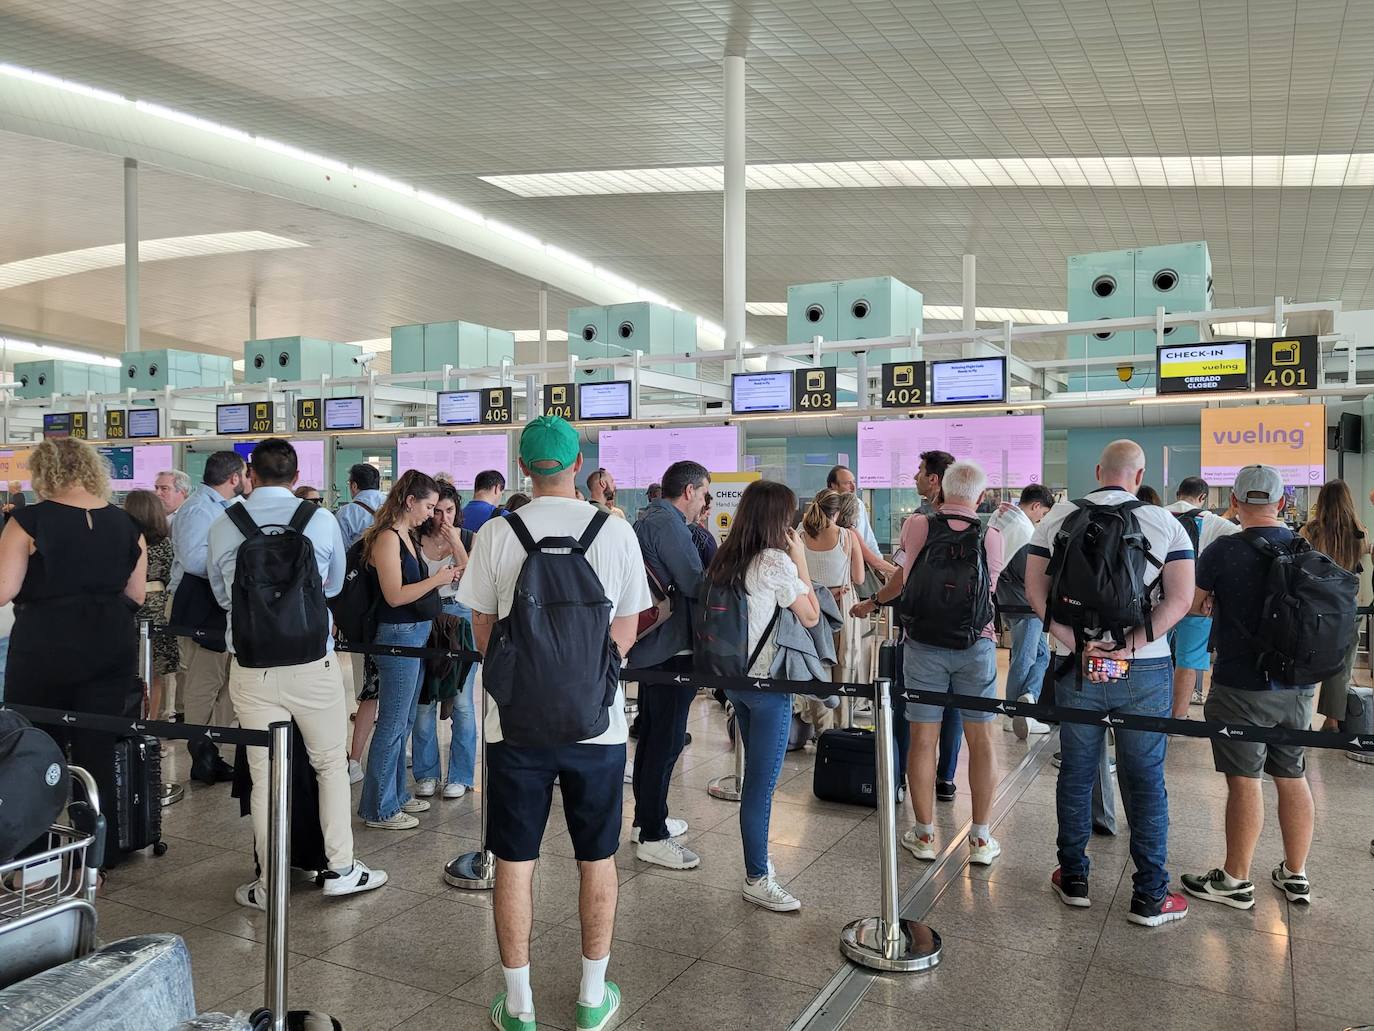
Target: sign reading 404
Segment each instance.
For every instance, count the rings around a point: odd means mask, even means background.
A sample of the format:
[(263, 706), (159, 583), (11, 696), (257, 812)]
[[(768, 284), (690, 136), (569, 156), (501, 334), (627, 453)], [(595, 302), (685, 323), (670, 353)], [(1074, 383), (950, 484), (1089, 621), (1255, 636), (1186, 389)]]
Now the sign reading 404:
[(1256, 390), (1316, 389), (1318, 385), (1319, 344), (1316, 336), (1296, 336), (1281, 338), (1257, 339), (1254, 344), (1255, 377), (1254, 386)]

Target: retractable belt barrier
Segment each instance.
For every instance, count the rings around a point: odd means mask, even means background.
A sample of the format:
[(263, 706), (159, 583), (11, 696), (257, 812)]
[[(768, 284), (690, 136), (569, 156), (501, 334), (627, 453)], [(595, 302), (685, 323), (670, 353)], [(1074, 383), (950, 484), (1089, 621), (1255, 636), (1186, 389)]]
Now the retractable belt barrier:
[(271, 732), (240, 728), (211, 726), (149, 720), (132, 720), (126, 717), (56, 709), (11, 703), (5, 703), (4, 707), (20, 713), (32, 722), (75, 729), (96, 730), (122, 736), (139, 735), (190, 741), (206, 739), (216, 744), (236, 744), (252, 747), (271, 747)]

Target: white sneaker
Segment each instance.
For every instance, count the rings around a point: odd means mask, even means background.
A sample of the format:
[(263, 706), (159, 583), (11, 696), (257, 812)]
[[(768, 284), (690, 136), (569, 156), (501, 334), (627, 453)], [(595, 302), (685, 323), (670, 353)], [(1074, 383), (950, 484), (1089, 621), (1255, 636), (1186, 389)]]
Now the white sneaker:
[[(689, 828), (688, 822), (684, 820), (676, 818), (668, 817), (665, 821), (668, 834), (670, 838), (676, 838), (681, 837), (686, 834)], [(638, 840), (639, 825), (632, 825), (632, 833), (635, 839)]]
[(267, 908), (267, 895), (265, 885), (259, 880), (255, 880), (237, 888), (235, 892), (235, 899), (238, 904), (247, 908), (254, 908), (265, 912)]
[(442, 792), (442, 797), (447, 800), (458, 799), (462, 797), (470, 790), (467, 785), (459, 783), (445, 783)]
[(430, 811), (431, 803), (425, 799), (421, 798), (412, 798), (404, 802), (401, 808), (403, 813), (414, 814)]
[(1030, 735), (1042, 735), (1049, 734), (1053, 729), (1051, 726), (1033, 718), (1026, 718), (1027, 732)]
[(911, 828), (902, 835), (901, 845), (916, 858), (923, 861), (932, 861), (936, 859), (938, 852), (935, 842), (934, 837), (926, 838), (918, 836), (916, 828)]
[(970, 850), (970, 862), (977, 865), (990, 865), (1001, 853), (1000, 843), (994, 838), (990, 837), (986, 839), (969, 838)]
[(361, 762), (358, 760), (349, 759), (348, 764), (348, 773), (350, 785), (359, 783), (364, 779), (364, 774)]
[(437, 779), (433, 778), (424, 778), (417, 780), (414, 793), (417, 798), (427, 798), (431, 797), (435, 794), (438, 787)]
[(746, 878), (743, 888), (743, 899), (772, 912), (794, 912), (801, 908), (800, 900), (778, 883), (771, 871), (768, 875), (753, 882)]
[(694, 869), (700, 865), (700, 856), (671, 838), (662, 841), (637, 843), (636, 856), (639, 860), (666, 868), (680, 870)]
[[(1017, 715), (1012, 718), (1012, 728), (1018, 740), (1026, 740), (1029, 735), (1037, 735), (1048, 734), (1053, 729), (1048, 725), (1031, 717)], [(1037, 700), (1028, 693), (1021, 696), (1017, 701), (1025, 703), (1033, 703)]]
[(370, 869), (360, 860), (355, 859), (352, 870), (346, 874), (329, 871), (324, 871), (323, 895), (330, 897), (347, 895), (372, 890), (380, 887), (388, 881), (388, 875), (383, 871)]
[(370, 828), (389, 830), (408, 830), (420, 826), (417, 818), (401, 810), (386, 820), (365, 820), (365, 825)]

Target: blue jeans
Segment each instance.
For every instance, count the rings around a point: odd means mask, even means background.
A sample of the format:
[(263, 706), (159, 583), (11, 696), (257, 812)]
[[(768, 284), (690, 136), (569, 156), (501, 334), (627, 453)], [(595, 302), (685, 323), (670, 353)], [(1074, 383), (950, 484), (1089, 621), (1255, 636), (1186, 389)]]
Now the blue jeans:
[[(1169, 817), (1164, 772), (1168, 736), (1158, 733), (1116, 729), (1116, 755), (1124, 808), (1130, 827), (1130, 849), (1135, 869), (1133, 877), (1135, 896), (1152, 901), (1161, 899), (1168, 889), (1167, 842)], [(1085, 850), (1092, 833), (1092, 797), (1104, 746), (1105, 725), (1061, 723), (1061, 767), (1057, 784), (1058, 858), (1064, 874), (1089, 874), (1089, 863)], [(1126, 679), (1095, 685), (1070, 668), (1056, 684), (1056, 704), (1093, 711), (1168, 717), (1172, 704), (1172, 662), (1166, 657), (1132, 661)]]
[[(476, 668), (474, 664), (469, 670), (461, 691), (453, 700), (451, 738), (447, 782), (473, 787), (477, 738), (477, 726), (473, 696)], [(429, 779), (439, 780), (442, 776), (438, 740), (437, 704), (418, 705), (412, 736), (412, 771), (416, 780)], [(471, 620), (471, 612), (467, 607), (450, 601), (443, 606), (444, 613)]]
[(745, 773), (740, 806), (740, 824), (746, 874), (751, 879), (763, 878), (768, 872), (768, 837), (773, 796), (786, 753), (792, 714), (792, 695), (780, 693), (726, 690), (726, 695), (733, 704), (737, 723), (737, 748), (742, 742), (745, 748)]
[(1016, 701), (1028, 693), (1034, 701), (1038, 699), (1049, 660), (1049, 647), (1040, 619), (1034, 615), (1013, 617), (1009, 619), (1012, 640), (1006, 686), (1006, 701)]
[[(358, 813), (366, 821), (384, 821), (394, 816), (409, 799), (404, 743), (415, 722), (417, 702), (423, 682), (423, 661), (418, 658), (377, 654), (374, 658), (380, 677), (377, 720), (370, 746)], [(420, 647), (427, 644), (432, 624), (427, 620), (421, 622), (378, 625), (374, 644)]]

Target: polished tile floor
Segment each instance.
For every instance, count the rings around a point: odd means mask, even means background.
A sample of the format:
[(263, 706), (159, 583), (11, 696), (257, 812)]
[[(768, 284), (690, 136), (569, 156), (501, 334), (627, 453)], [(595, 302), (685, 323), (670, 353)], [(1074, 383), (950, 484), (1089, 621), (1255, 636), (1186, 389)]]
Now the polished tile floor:
[[(1005, 783), (1010, 804), (995, 831), (1005, 852), (993, 867), (957, 870), (926, 917), (945, 938), (943, 961), (932, 973), (873, 977), (845, 1028), (1172, 1029), (1335, 1029), (1374, 1019), (1374, 769), (1329, 752), (1312, 758), (1312, 782), (1318, 805), (1317, 841), (1309, 865), (1316, 903), (1299, 912), (1263, 883), (1255, 910), (1246, 914), (1196, 901), (1188, 921), (1150, 931), (1124, 921), (1130, 886), (1127, 839), (1096, 838), (1092, 844), (1094, 908), (1070, 911), (1048, 890), (1054, 836), (1052, 740), (1017, 781)], [(742, 901), (737, 806), (707, 796), (705, 784), (734, 768), (720, 707), (699, 697), (671, 796), (672, 812), (692, 824), (686, 842), (703, 856), (701, 869), (677, 873), (639, 863), (626, 843), (617, 857), (622, 891), (610, 975), (625, 991), (619, 1027), (652, 1031), (788, 1029), (844, 964), (836, 947), (841, 926), (878, 909), (877, 823), (872, 811), (820, 803), (811, 793), (813, 751), (789, 754), (772, 815), (772, 852), (780, 877), (804, 903), (800, 914), (772, 915)], [(350, 1031), (477, 1031), (487, 1025), (486, 1009), (502, 982), (487, 893), (461, 892), (442, 881), (443, 863), (479, 844), (480, 815), (472, 796), (436, 804), (414, 831), (355, 830), (358, 855), (389, 872), (391, 884), (367, 895), (326, 902), (308, 882), (292, 887), (290, 1005), (330, 1012)], [(236, 906), (232, 889), (252, 876), (251, 831), (224, 787), (189, 786), (185, 800), (165, 811), (166, 856), (136, 858), (113, 875), (99, 904), (102, 939), (152, 931), (180, 932), (191, 949), (197, 1002), (202, 1009), (249, 1010), (262, 1004), (266, 915)], [(577, 876), (568, 837), (556, 804), (537, 875), (533, 975), (540, 1028), (571, 1028), (578, 973)], [(1171, 872), (1201, 871), (1220, 863), (1224, 789), (1205, 742), (1176, 740), (1170, 746)], [(963, 833), (970, 811), (963, 771), (957, 800), (938, 806), (938, 832), (946, 839)], [(1255, 860), (1264, 875), (1280, 856), (1273, 793), (1267, 790), (1269, 828)], [(1026, 758), (1028, 746), (1007, 733), (995, 735), (1004, 776)], [(899, 867), (904, 892), (929, 871), (903, 852)], [(898, 829), (910, 826), (910, 809), (903, 806)], [(184, 752), (172, 764), (184, 774)]]

